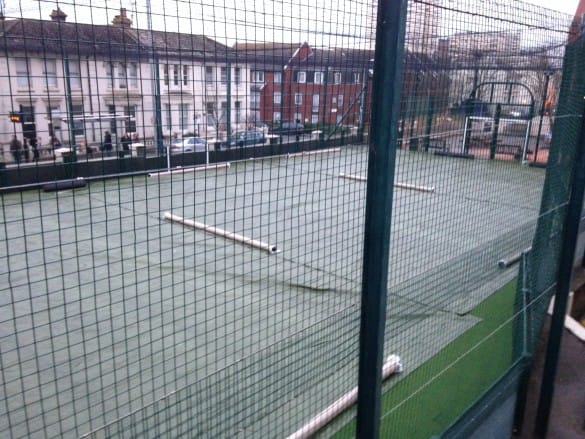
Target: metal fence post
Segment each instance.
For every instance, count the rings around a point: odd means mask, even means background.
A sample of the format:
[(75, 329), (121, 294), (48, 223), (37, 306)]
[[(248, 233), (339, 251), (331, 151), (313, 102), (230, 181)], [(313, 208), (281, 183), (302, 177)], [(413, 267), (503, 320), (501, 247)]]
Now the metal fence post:
[(371, 132), (369, 140), (368, 179), (367, 184), (362, 285), (358, 390), (356, 437), (362, 439), (379, 437), (382, 361), (386, 311), (391, 214), (397, 133), (395, 123), (398, 118), (402, 73), (402, 65), (406, 4), (405, 0), (381, 0), (378, 4), (371, 122)]
[(585, 194), (585, 110), (582, 119), (580, 136), (572, 180), (568, 207), (564, 225), (563, 244), (559, 262), (559, 270), (557, 276), (557, 286), (554, 307), (548, 339), (535, 425), (535, 438), (544, 439), (547, 434), (561, 344), (569, 293), (571, 286), (573, 263), (583, 204), (583, 198)]

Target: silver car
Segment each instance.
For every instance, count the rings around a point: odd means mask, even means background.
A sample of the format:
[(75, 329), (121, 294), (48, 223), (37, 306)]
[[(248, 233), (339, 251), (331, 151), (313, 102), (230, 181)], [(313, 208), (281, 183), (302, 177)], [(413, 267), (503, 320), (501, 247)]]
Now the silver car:
[(201, 152), (206, 151), (206, 140), (202, 138), (196, 137), (188, 137), (184, 138), (180, 138), (175, 140), (171, 143), (171, 153)]

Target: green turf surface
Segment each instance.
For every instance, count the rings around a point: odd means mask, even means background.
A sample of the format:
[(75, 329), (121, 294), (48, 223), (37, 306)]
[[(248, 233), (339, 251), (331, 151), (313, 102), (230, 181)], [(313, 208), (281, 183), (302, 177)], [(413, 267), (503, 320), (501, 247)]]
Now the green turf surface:
[[(406, 376), (383, 395), (382, 406), (381, 438), (390, 438), (427, 439), (433, 435), (440, 434), (468, 408), (505, 372), (512, 362), (513, 324), (512, 320), (516, 282), (512, 281), (484, 301), (473, 310), (471, 314), (481, 319), (479, 323), (460, 336), (431, 359)], [(347, 425), (334, 436), (337, 439), (355, 437), (355, 420)]]

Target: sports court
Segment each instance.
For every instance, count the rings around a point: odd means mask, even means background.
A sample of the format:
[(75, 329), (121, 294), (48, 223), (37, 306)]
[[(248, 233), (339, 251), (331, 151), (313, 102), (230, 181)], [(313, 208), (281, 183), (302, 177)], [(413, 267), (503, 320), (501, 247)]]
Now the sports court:
[[(141, 437), (145, 432), (195, 437), (286, 437), (335, 399), (355, 386), (357, 371), (363, 231), (366, 182), (339, 178), (339, 174), (367, 175), (367, 148), (360, 144), (335, 151), (232, 162), (230, 168), (147, 177), (137, 176), (91, 182), (86, 188), (57, 192), (30, 191), (2, 195), (0, 299), (1, 366), (6, 394), (1, 395), (0, 435), (16, 437), (54, 436)], [(392, 386), (480, 321), (469, 311), (515, 277), (517, 270), (498, 268), (498, 260), (515, 255), (530, 246), (538, 214), (545, 171), (509, 161), (469, 160), (398, 150), (395, 182), (434, 187), (433, 192), (394, 188), (394, 194), (385, 354), (400, 354), (405, 372), (389, 380)], [(166, 211), (276, 246), (274, 254), (163, 219)]]

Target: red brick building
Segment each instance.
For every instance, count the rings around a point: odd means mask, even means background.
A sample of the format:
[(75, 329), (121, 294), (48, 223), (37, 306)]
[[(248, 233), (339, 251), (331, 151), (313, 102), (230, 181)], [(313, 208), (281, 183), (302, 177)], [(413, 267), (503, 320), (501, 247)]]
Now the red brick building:
[(237, 51), (247, 58), (250, 68), (250, 107), (253, 112), (249, 118), (269, 123), (280, 121), (290, 122), (299, 121), (306, 125), (323, 125), (336, 124), (358, 126), (362, 120), (368, 120), (369, 103), (366, 102), (371, 86), (371, 71), (373, 63), (373, 52), (365, 50), (345, 49), (318, 49), (310, 47), (307, 43), (297, 45), (273, 43), (251, 44), (236, 44)]

